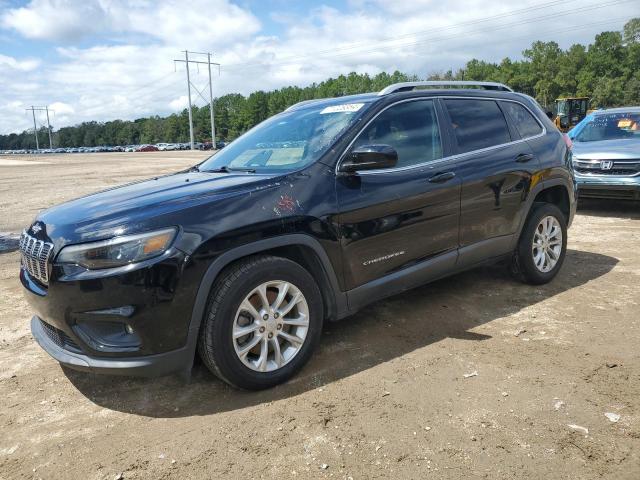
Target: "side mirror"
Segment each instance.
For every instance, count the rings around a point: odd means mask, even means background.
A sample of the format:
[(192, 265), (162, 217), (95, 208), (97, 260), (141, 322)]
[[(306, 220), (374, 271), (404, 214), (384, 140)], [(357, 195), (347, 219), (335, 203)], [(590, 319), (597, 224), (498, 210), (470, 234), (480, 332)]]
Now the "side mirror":
[(355, 149), (348, 154), (340, 165), (339, 171), (345, 173), (353, 173), (357, 171), (390, 168), (396, 166), (398, 159), (398, 155), (395, 149), (388, 145), (363, 145)]

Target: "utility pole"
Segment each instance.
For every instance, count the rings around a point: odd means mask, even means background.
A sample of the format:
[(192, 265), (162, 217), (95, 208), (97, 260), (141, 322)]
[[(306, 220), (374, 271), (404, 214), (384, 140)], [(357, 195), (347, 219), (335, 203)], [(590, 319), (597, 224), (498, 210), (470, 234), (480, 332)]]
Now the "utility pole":
[[(190, 141), (191, 149), (194, 150), (194, 144), (193, 121), (192, 114), (191, 91), (191, 87), (193, 86), (199, 96), (208, 103), (210, 104), (210, 110), (211, 132), (213, 148), (215, 148), (215, 130), (213, 104), (212, 76), (211, 71), (211, 65), (221, 66), (217, 63), (211, 62), (211, 52), (190, 52), (185, 49), (185, 59), (174, 59), (174, 62), (184, 62), (186, 65), (188, 100), (189, 104), (188, 107), (190, 134)], [(190, 78), (189, 63), (208, 65), (208, 74), (209, 98), (208, 100), (203, 96), (201, 91), (192, 84)], [(189, 60), (189, 52), (193, 55), (207, 55), (207, 61)]]
[(49, 148), (52, 149), (53, 149), (52, 144), (52, 135), (50, 123), (49, 118), (49, 113), (48, 106), (45, 106), (47, 122), (47, 126), (49, 139)]
[(31, 109), (33, 116), (34, 128), (34, 132), (36, 144), (36, 150), (39, 151), (39, 145), (37, 132), (37, 128), (35, 116), (35, 109), (32, 105), (31, 107)]
[(189, 63), (188, 52), (189, 51), (185, 50), (185, 59), (187, 79), (188, 95), (188, 114), (189, 118), (190, 138), (190, 149), (193, 150), (194, 148), (194, 139), (193, 124), (192, 113), (191, 90), (191, 84), (190, 80)]
[(214, 104), (212, 86), (211, 63), (211, 53), (207, 53), (208, 61), (209, 88), (210, 98), (210, 117), (211, 129), (212, 149), (215, 150), (216, 148), (215, 132), (214, 115)]
[(36, 150), (39, 150), (39, 142), (37, 132), (37, 127), (35, 115), (35, 111), (45, 111), (46, 113), (48, 134), (49, 138), (49, 148), (52, 149), (52, 139), (51, 128), (49, 118), (49, 113), (48, 106), (42, 107), (38, 107), (32, 106), (25, 110), (32, 111), (34, 126), (34, 132), (36, 143)]

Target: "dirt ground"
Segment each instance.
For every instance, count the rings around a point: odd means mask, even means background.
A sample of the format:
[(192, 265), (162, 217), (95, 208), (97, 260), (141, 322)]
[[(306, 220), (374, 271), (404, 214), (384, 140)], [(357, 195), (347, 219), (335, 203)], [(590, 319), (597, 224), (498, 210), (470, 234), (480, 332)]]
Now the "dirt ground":
[[(35, 344), (28, 329), (30, 314), (18, 281), (18, 252), (0, 253), (0, 479), (28, 478), (129, 479), (263, 478), (412, 479), (438, 478), (601, 479), (640, 479), (640, 205), (603, 202), (583, 204), (569, 233), (569, 249), (564, 267), (552, 284), (536, 288), (515, 282), (503, 266), (479, 269), (452, 277), (372, 305), (353, 317), (325, 327), (321, 348), (300, 374), (286, 385), (258, 393), (238, 392), (214, 378), (198, 363), (189, 385), (174, 377), (151, 380), (105, 377), (64, 370)], [(123, 182), (185, 168), (204, 156), (200, 153), (98, 154), (12, 158), (25, 164), (0, 163), (0, 233), (17, 233), (29, 224), (38, 210), (67, 199)], [(605, 413), (619, 414), (617, 423), (609, 420)]]

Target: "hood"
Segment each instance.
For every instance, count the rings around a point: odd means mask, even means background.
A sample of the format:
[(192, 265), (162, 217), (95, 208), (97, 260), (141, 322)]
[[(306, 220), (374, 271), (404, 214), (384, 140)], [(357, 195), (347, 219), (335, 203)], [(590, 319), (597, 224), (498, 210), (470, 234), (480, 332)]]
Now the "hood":
[(624, 138), (626, 139), (595, 141), (593, 142), (573, 142), (573, 146), (572, 150), (573, 156), (581, 159), (594, 160), (617, 160), (640, 159), (640, 138)]
[(63, 244), (97, 240), (113, 236), (115, 231), (119, 234), (165, 226), (162, 221), (176, 211), (195, 207), (246, 192), (264, 189), (274, 185), (274, 178), (283, 174), (275, 175), (236, 173), (212, 173), (195, 171), (180, 173), (133, 183), (100, 192), (76, 199), (45, 210), (39, 214), (36, 221), (42, 228), (41, 238), (48, 238), (57, 248)]

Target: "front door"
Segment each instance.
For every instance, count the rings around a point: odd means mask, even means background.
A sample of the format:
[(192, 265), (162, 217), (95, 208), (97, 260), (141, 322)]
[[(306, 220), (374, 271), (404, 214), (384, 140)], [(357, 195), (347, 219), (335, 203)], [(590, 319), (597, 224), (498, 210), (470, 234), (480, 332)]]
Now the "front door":
[[(395, 104), (382, 111), (359, 135), (351, 148), (371, 144), (392, 146), (398, 152), (398, 164), (394, 168), (359, 172), (353, 175), (338, 177), (336, 181), (341, 241), (343, 253), (345, 286), (350, 290), (428, 259), (457, 250), (459, 213), (460, 180), (456, 175), (457, 166), (454, 161), (443, 159), (442, 137), (433, 100), (417, 99)], [(455, 255), (451, 255), (451, 267), (455, 262)]]

